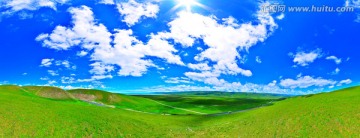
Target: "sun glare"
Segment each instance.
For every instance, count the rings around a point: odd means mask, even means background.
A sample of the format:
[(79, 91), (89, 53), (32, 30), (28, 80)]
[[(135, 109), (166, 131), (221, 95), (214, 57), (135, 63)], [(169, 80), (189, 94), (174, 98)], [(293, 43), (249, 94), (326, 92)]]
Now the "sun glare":
[(196, 4), (197, 3), (196, 0), (178, 0), (179, 5), (186, 7), (187, 10), (191, 10), (191, 6)]
[(172, 9), (175, 10), (181, 7), (185, 7), (187, 11), (191, 11), (191, 9), (193, 6), (197, 6), (205, 8), (206, 7), (202, 4), (198, 2), (196, 1), (198, 0), (176, 0), (176, 1), (178, 4)]

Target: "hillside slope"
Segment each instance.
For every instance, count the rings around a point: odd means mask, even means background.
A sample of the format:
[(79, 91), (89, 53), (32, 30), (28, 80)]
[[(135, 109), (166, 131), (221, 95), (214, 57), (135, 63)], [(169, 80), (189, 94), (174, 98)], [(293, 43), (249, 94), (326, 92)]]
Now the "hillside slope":
[(268, 99), (262, 98), (256, 99), (251, 96), (247, 97), (246, 96), (236, 97), (232, 95), (219, 96), (205, 95), (187, 95), (144, 95), (140, 97), (152, 99), (161, 103), (172, 106), (186, 109), (207, 114), (213, 114), (224, 113), (235, 112), (245, 110), (271, 105), (272, 103), (283, 99)]
[[(360, 137), (360, 87), (354, 87), (333, 92), (290, 98), (283, 101), (277, 102), (272, 106), (265, 107), (247, 112), (225, 116), (220, 116), (210, 119), (212, 120), (204, 119), (202, 125), (202, 126), (194, 136), (210, 135), (209, 136), (219, 135), (231, 137), (310, 137)], [(223, 134), (218, 133), (223, 131)]]
[(0, 86), (0, 137), (138, 137), (149, 136), (158, 137), (166, 135), (170, 136), (174, 136), (177, 134), (170, 134), (171, 130), (182, 131), (186, 130), (186, 123), (193, 118), (191, 117), (176, 117), (141, 113), (111, 108), (106, 108), (89, 104), (84, 102), (65, 100), (56, 100), (40, 97), (26, 91), (22, 88), (18, 86)]
[(92, 101), (97, 102), (103, 104), (115, 106), (115, 107), (129, 110), (136, 111), (151, 113), (163, 114), (167, 113), (178, 114), (189, 114), (189, 112), (168, 107), (160, 104), (149, 99), (140, 97), (124, 95), (122, 94), (117, 94), (99, 90), (83, 89), (75, 89), (73, 90), (68, 90), (68, 91), (71, 95), (77, 99), (84, 101), (90, 102)]
[(360, 130), (360, 87), (356, 87), (337, 91), (335, 92), (291, 98), (277, 102), (273, 105), (235, 114), (216, 116), (171, 116), (140, 113), (117, 109), (96, 106), (82, 102), (69, 100), (53, 100), (39, 97), (22, 89), (21, 87), (15, 86), (0, 86), (0, 137), (81, 137), (360, 137), (358, 130)]
[(38, 96), (55, 100), (67, 100), (82, 101), (99, 106), (114, 107), (134, 111), (150, 113), (161, 114), (190, 114), (191, 112), (186, 111), (177, 109), (162, 105), (151, 100), (146, 98), (125, 95), (121, 94), (117, 94), (99, 90), (85, 89), (77, 89), (65, 91), (65, 90), (56, 87), (44, 86), (25, 86), (19, 88), (23, 90)]
[(25, 91), (31, 93), (38, 96), (52, 99), (65, 100), (71, 100), (75, 99), (64, 90), (56, 87), (46, 86), (23, 86), (25, 87), (20, 87)]

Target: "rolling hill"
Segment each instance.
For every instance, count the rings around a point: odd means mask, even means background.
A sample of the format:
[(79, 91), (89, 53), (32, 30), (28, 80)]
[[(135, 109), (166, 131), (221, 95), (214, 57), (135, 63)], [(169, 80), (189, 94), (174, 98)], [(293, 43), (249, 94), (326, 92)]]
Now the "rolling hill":
[(226, 112), (227, 113), (240, 111), (264, 106), (268, 106), (272, 104), (272, 103), (276, 101), (282, 100), (284, 99), (279, 97), (276, 99), (273, 97), (265, 98), (266, 94), (264, 97), (260, 96), (255, 97), (251, 96), (248, 97), (244, 95), (240, 94), (236, 94), (232, 95), (225, 95), (221, 96), (207, 95), (143, 95), (140, 97), (148, 98), (163, 104), (175, 107), (182, 108), (197, 112), (204, 114), (213, 114), (222, 113)]
[(74, 100), (74, 98), (64, 90), (56, 87), (44, 86), (25, 86), (20, 88), (26, 92), (31, 93), (38, 96), (46, 98), (62, 100)]
[[(102, 101), (105, 105), (112, 102), (117, 103), (123, 100), (114, 100), (98, 96), (94, 96), (99, 98), (88, 97), (70, 100), (63, 100), (44, 98), (46, 96), (35, 93), (36, 89), (30, 90), (30, 89), (17, 86), (6, 85), (0, 87), (0, 137), (360, 137), (360, 111), (360, 87), (356, 87), (325, 93), (308, 96), (301, 96), (289, 98), (276, 102), (272, 105), (237, 113), (226, 115), (217, 115), (213, 116), (205, 115), (197, 115), (179, 116), (152, 114), (130, 111), (119, 108), (109, 108), (95, 105), (82, 101), (91, 98), (96, 101)], [(85, 92), (82, 90), (75, 90), (67, 92), (73, 95), (82, 94), (89, 94), (104, 93), (101, 91)], [(62, 98), (67, 94), (63, 95), (63, 91), (59, 91), (61, 96), (55, 95)], [(139, 101), (137, 107), (143, 103)], [(129, 98), (135, 98), (131, 96), (125, 96)]]
[(78, 89), (70, 90), (66, 91), (59, 88), (46, 86), (25, 86), (23, 87), (19, 87), (23, 90), (29, 93), (36, 95), (40, 97), (48, 98), (54, 100), (71, 100), (89, 103), (94, 105), (101, 106), (116, 108), (120, 108), (122, 109), (134, 111), (147, 113), (162, 114), (192, 114), (186, 111), (177, 109), (162, 105), (151, 100), (146, 98), (125, 95), (121, 94), (117, 94), (99, 90), (85, 89)]

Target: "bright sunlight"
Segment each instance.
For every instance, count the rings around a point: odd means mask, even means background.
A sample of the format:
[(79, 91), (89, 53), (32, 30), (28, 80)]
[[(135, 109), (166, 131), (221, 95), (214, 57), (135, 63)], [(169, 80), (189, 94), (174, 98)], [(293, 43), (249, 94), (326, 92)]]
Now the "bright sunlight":
[(191, 11), (191, 8), (194, 6), (198, 6), (204, 8), (205, 8), (205, 6), (197, 1), (198, 0), (176, 0), (177, 4), (178, 3), (172, 10), (175, 10), (181, 7), (185, 7), (187, 11)]

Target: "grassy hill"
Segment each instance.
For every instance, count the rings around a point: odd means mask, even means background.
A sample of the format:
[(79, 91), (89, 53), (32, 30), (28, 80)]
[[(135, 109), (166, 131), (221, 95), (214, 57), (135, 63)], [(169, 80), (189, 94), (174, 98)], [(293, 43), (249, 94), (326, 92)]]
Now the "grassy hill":
[(88, 102), (93, 101), (99, 103), (113, 106), (118, 108), (130, 110), (150, 113), (163, 114), (189, 114), (189, 112), (165, 106), (155, 102), (152, 100), (145, 98), (120, 94), (116, 94), (104, 91), (97, 90), (81, 89), (77, 89), (73, 90), (69, 90), (67, 91), (77, 99)]
[(235, 96), (237, 95), (225, 95), (221, 96), (209, 95), (189, 95), (183, 94), (181, 95), (142, 95), (141, 97), (152, 99), (161, 103), (179, 108), (183, 108), (202, 113), (209, 114), (213, 114), (225, 112), (235, 112), (240, 110), (244, 110), (258, 107), (271, 105), (274, 101), (283, 100), (280, 98), (276, 99), (273, 97), (267, 99), (264, 97), (256, 97), (251, 96), (247, 97), (243, 95)]
[(31, 93), (38, 96), (52, 99), (65, 100), (71, 100), (75, 99), (64, 90), (56, 87), (46, 86), (23, 86), (25, 87), (20, 87), (25, 91)]
[(187, 96), (205, 96), (210, 97), (208, 96), (221, 97), (225, 97), (238, 98), (257, 99), (276, 99), (290, 97), (294, 95), (279, 94), (263, 93), (256, 93), (238, 92), (230, 92), (212, 91), (190, 91), (188, 92), (158, 92), (152, 93), (150, 94), (159, 95), (168, 95)]
[(118, 109), (95, 106), (84, 102), (64, 100), (56, 100), (40, 97), (26, 91), (22, 88), (18, 86), (0, 86), (0, 137), (85, 137), (140, 137), (146, 135), (161, 136), (170, 129), (168, 128), (181, 129), (186, 124), (176, 123), (182, 120), (187, 120), (187, 118), (179, 118), (169, 119), (173, 117), (134, 112)]
[[(117, 108), (109, 108), (98, 106), (79, 100), (57, 100), (41, 97), (37, 94), (19, 86), (0, 86), (0, 137), (113, 137), (360, 137), (360, 111), (360, 87), (350, 88), (333, 92), (307, 96), (296, 97), (276, 102), (273, 105), (234, 114), (214, 116), (201, 115), (181, 116), (174, 116), (142, 113), (129, 111)], [(76, 93), (70, 91), (67, 93)]]
[(59, 88), (46, 86), (23, 86), (25, 87), (20, 87), (22, 90), (40, 97), (48, 98), (54, 100), (70, 100), (87, 102), (88, 103), (99, 106), (112, 107), (141, 112), (160, 114), (191, 114), (192, 112), (177, 109), (162, 105), (151, 100), (146, 98), (117, 94), (99, 90), (85, 89), (78, 89), (70, 90), (66, 91)]
[(48, 98), (55, 100), (71, 100), (87, 102), (94, 105), (117, 108), (141, 112), (160, 114), (186, 115), (193, 114), (211, 114), (224, 112), (244, 110), (261, 106), (269, 105), (283, 96), (279, 96), (264, 94), (257, 94), (235, 93), (215, 92), (212, 94), (208, 92), (190, 92), (178, 93), (170, 95), (154, 95), (148, 96), (144, 95), (138, 96), (132, 96), (107, 92), (106, 91), (87, 89), (77, 89), (65, 91), (59, 88), (46, 86), (25, 86), (21, 88), (25, 91), (41, 97)]
[[(201, 131), (195, 134), (201, 137), (201, 133), (209, 135), (216, 135), (220, 133), (217, 132), (224, 132), (227, 134), (220, 134), (231, 137), (282, 137), (360, 137), (360, 134), (358, 130), (360, 130), (360, 87), (354, 87), (333, 92), (290, 98), (286, 100), (275, 103), (274, 105), (247, 112), (225, 116), (221, 116), (211, 119), (211, 121), (203, 121)], [(215, 127), (214, 122), (218, 123)]]

